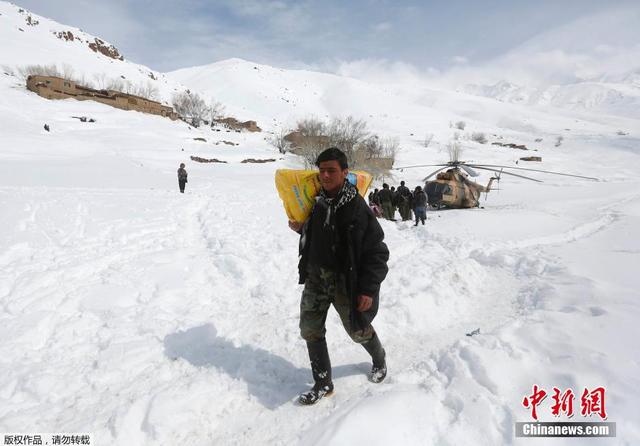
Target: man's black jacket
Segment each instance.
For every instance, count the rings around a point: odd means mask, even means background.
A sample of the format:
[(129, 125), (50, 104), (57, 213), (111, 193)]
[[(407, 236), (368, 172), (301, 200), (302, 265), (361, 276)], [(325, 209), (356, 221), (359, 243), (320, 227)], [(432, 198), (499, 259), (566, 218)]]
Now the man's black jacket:
[[(330, 228), (324, 227), (328, 208), (317, 203), (301, 232), (299, 271), (301, 285), (305, 282), (308, 265), (327, 266), (323, 260), (318, 258), (311, 248), (312, 244), (316, 246), (323, 245), (333, 247), (335, 252), (333, 270), (344, 274), (347, 279), (347, 291), (351, 299), (351, 311), (350, 318), (353, 330), (361, 330), (367, 327), (376, 316), (379, 304), (379, 292), (381, 283), (385, 278), (388, 271), (387, 262), (390, 254), (384, 241), (384, 233), (374, 214), (361, 196), (357, 195), (353, 199), (337, 210), (334, 217), (330, 219)], [(370, 309), (364, 312), (357, 311), (357, 297), (362, 294), (373, 297), (373, 303)], [(313, 237), (322, 237), (322, 244), (312, 243)]]

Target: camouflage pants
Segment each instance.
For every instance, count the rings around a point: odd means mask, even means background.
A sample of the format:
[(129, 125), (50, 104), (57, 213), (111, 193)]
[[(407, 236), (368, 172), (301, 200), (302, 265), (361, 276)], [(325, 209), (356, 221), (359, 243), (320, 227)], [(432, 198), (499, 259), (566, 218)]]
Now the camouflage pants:
[(388, 202), (382, 202), (383, 216), (386, 219), (391, 220), (395, 218), (395, 208), (392, 203)]
[(340, 317), (343, 326), (352, 340), (359, 344), (371, 340), (375, 332), (371, 324), (365, 330), (352, 330), (349, 317), (351, 309), (350, 299), (347, 293), (345, 275), (321, 268), (310, 268), (306, 278), (300, 306), (300, 332), (303, 339), (310, 342), (320, 341), (325, 338), (326, 331), (325, 326), (326, 319), (330, 305), (333, 304)]
[(399, 206), (399, 211), (403, 221), (410, 220), (412, 219), (411, 212), (411, 210), (409, 202), (405, 201), (403, 201)]

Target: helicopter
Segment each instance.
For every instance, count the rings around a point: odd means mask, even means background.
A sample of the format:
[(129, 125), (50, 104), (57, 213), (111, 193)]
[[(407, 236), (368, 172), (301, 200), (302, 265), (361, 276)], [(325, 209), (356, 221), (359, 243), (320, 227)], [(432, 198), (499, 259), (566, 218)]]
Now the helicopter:
[[(425, 183), (424, 190), (427, 194), (429, 207), (440, 209), (444, 208), (453, 209), (459, 209), (479, 207), (481, 192), (490, 193), (494, 181), (500, 181), (502, 175), (509, 175), (537, 182), (543, 182), (537, 179), (505, 170), (505, 169), (514, 170), (530, 171), (599, 181), (598, 178), (584, 176), (544, 170), (491, 164), (468, 163), (464, 161), (459, 161), (455, 156), (452, 161), (441, 164), (430, 164), (399, 167), (393, 170), (402, 170), (406, 168), (429, 167), (440, 167), (423, 179)], [(468, 177), (475, 177), (479, 175), (474, 169), (490, 171), (494, 173), (486, 186), (472, 181)], [(435, 175), (435, 180), (428, 180)]]

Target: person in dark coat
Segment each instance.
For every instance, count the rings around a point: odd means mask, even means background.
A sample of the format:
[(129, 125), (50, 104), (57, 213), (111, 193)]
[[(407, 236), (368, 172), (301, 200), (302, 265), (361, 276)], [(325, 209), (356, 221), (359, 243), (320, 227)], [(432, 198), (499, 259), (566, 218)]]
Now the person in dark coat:
[(411, 220), (411, 204), (412, 194), (408, 187), (405, 186), (405, 181), (401, 181), (400, 186), (398, 187), (396, 192), (399, 212), (403, 221)]
[(374, 214), (377, 218), (382, 217), (382, 209), (379, 203), (378, 195), (379, 191), (376, 187), (373, 192), (371, 192), (368, 196), (369, 205)]
[(184, 193), (186, 182), (187, 184), (187, 179), (188, 175), (186, 170), (185, 169), (185, 164), (181, 162), (179, 169), (177, 170), (179, 187), (181, 193)]
[(330, 148), (318, 155), (317, 162), (322, 188), (309, 217), (304, 223), (289, 222), (289, 227), (301, 234), (299, 250), (300, 260), (298, 265), (300, 282), (304, 284), (300, 307), (300, 332), (307, 345), (315, 386), (299, 396), (299, 402), (304, 405), (313, 404), (333, 391), (330, 360), (325, 339), (325, 323), (329, 306), (334, 305), (345, 329), (353, 341), (361, 344), (372, 357), (371, 381), (378, 383), (384, 379), (387, 372), (385, 351), (375, 330), (371, 324), (378, 310), (380, 286), (388, 271), (387, 262), (390, 253), (384, 241), (384, 232), (367, 204), (347, 178), (348, 168), (346, 155), (337, 148)]
[(415, 218), (415, 226), (417, 226), (420, 220), (424, 226), (426, 217), (426, 209), (428, 201), (427, 194), (422, 190), (421, 186), (416, 186), (413, 195), (413, 202)]
[(373, 194), (373, 201), (379, 208), (381, 205), (379, 197), (379, 189), (377, 188), (375, 188)]
[(394, 206), (393, 202), (394, 196), (387, 183), (383, 183), (383, 189), (379, 191), (378, 196), (379, 201), (382, 208), (383, 216), (386, 219), (390, 220), (394, 220)]
[(392, 211), (391, 220), (395, 222), (395, 211), (397, 210), (398, 206), (398, 195), (396, 190), (394, 186), (391, 186), (390, 191), (391, 191), (392, 201)]

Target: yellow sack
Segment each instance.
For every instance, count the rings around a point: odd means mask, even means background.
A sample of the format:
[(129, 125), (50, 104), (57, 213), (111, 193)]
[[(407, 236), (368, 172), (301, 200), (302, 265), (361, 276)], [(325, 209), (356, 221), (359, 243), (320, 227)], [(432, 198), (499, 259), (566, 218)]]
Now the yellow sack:
[[(285, 208), (289, 220), (300, 222), (304, 222), (308, 217), (315, 202), (315, 198), (321, 188), (318, 171), (316, 170), (307, 170), (277, 169), (275, 176), (276, 188)], [(369, 173), (362, 171), (350, 171), (347, 177), (348, 181), (356, 187), (360, 195), (364, 198), (373, 178)]]

